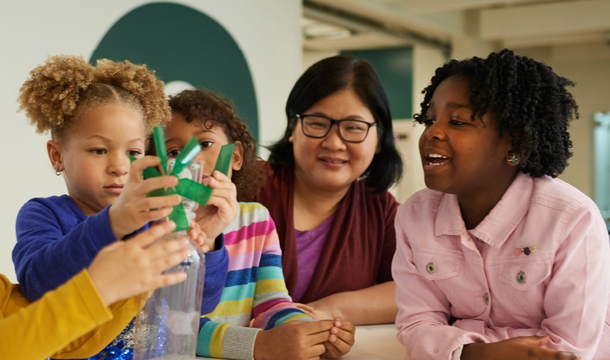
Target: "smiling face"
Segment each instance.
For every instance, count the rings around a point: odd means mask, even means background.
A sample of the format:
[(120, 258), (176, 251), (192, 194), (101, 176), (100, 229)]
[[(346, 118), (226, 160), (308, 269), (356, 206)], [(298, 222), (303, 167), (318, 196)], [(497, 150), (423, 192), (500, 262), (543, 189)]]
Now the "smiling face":
[(128, 177), (130, 166), (129, 155), (139, 158), (143, 156), (145, 149), (146, 134), (144, 122), (141, 114), (129, 108), (119, 105), (110, 104), (83, 110), (82, 114), (78, 116), (77, 122), (68, 132), (60, 143), (49, 141), (47, 146), (51, 162), (55, 169), (64, 171), (65, 179), (69, 195), (72, 199), (83, 211), (88, 216), (99, 212), (109, 205), (113, 204), (119, 196)]
[[(343, 141), (339, 136), (337, 125), (333, 125), (328, 135), (321, 139), (311, 138), (304, 135), (302, 128), (302, 123), (300, 119), (296, 125), (289, 140), (293, 144), (295, 167), (295, 175), (298, 181), (306, 183), (308, 187), (319, 191), (330, 192), (336, 192), (347, 191), (352, 182), (359, 178), (370, 165), (375, 154), (378, 150), (378, 136), (376, 126), (371, 126), (365, 141), (358, 143), (351, 143)], [(351, 119), (374, 123), (375, 119), (368, 107), (364, 104), (352, 89), (348, 88), (337, 92), (320, 100), (300, 115), (320, 115), (334, 120)]]
[(497, 186), (513, 179), (516, 168), (509, 165), (507, 160), (512, 151), (510, 136), (505, 135), (501, 140), (491, 108), (482, 118), (471, 119), (472, 109), (469, 99), (470, 95), (470, 82), (466, 77), (454, 75), (444, 80), (437, 88), (432, 97), (426, 118), (426, 128), (420, 138), (419, 147), (424, 170), (426, 186), (431, 189), (462, 196), (476, 194), (493, 193)]
[[(185, 116), (180, 113), (173, 113), (171, 123), (164, 130), (167, 153), (169, 158), (174, 158), (178, 156), (180, 152), (193, 137), (197, 139), (202, 149), (193, 160), (203, 163), (203, 169), (204, 179), (212, 174), (222, 146), (231, 143), (221, 126), (215, 125), (208, 129), (199, 121), (187, 122)], [(231, 178), (233, 172), (241, 169), (241, 159), (239, 142), (235, 142), (236, 144), (232, 161), (232, 165), (229, 169), (228, 177)]]

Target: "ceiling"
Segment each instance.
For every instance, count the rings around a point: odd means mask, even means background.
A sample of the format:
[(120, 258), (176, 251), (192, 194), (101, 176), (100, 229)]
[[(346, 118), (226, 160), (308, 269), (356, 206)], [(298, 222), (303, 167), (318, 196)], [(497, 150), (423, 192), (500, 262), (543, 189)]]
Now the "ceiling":
[[(304, 15), (303, 26), (305, 50), (333, 50), (382, 48), (402, 46), (413, 44), (424, 44), (442, 49), (449, 57), (464, 41), (485, 44), (496, 49), (505, 47), (518, 48), (562, 47), (569, 50), (573, 46), (610, 54), (610, 0), (303, 0)], [(323, 29), (324, 25), (329, 29), (326, 33)]]

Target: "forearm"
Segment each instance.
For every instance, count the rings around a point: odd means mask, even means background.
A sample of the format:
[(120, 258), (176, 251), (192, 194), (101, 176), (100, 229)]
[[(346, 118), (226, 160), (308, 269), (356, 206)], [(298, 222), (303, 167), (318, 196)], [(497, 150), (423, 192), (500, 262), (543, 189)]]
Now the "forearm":
[(398, 311), (395, 300), (396, 283), (391, 281), (356, 291), (337, 293), (308, 304), (314, 308), (329, 312), (335, 317), (340, 317), (344, 320), (349, 321), (356, 325), (394, 323)]
[[(111, 319), (113, 314), (102, 302), (87, 274), (83, 272), (55, 291), (50, 292), (37, 302), (29, 304), (18, 289), (13, 291), (9, 305), (4, 310), (5, 318), (0, 321), (0, 346), (4, 357), (14, 359), (40, 359), (48, 357), (54, 354), (61, 354), (69, 358), (80, 358), (94, 355), (111, 341), (131, 319), (135, 313), (136, 306), (132, 306), (132, 310), (129, 317), (116, 327), (118, 331), (105, 332), (116, 322), (106, 323)], [(95, 328), (106, 322), (103, 328)]]

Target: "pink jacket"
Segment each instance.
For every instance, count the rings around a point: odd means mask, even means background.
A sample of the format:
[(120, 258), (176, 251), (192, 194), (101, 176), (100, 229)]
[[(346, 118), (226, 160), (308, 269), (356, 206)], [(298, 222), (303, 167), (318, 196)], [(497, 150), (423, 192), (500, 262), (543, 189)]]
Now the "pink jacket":
[[(396, 290), (398, 339), (406, 348), (412, 360), (450, 360), (454, 351), (462, 345), (474, 342), (494, 342), (520, 336), (550, 336), (549, 348), (582, 354), (582, 360), (610, 359), (610, 324), (606, 318), (610, 293), (610, 250), (608, 234), (598, 208), (587, 196), (563, 181), (546, 177), (536, 179), (520, 172), (500, 201), (475, 229), (466, 231), (456, 196), (427, 189), (420, 191), (399, 207), (396, 219), (397, 250), (393, 262), (393, 276), (397, 286)], [(478, 251), (475, 241), (485, 242)]]

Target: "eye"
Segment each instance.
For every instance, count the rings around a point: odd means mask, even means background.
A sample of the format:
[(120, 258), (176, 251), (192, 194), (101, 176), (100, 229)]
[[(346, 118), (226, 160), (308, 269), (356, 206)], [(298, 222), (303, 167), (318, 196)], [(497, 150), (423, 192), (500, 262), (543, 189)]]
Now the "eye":
[(424, 125), (426, 126), (430, 126), (434, 124), (436, 120), (435, 119), (430, 117), (431, 118), (426, 118), (424, 121)]
[(461, 121), (455, 119), (451, 119), (450, 122), (451, 125), (453, 126), (457, 126), (464, 125), (465, 123)]
[(171, 150), (167, 152), (167, 156), (171, 158), (175, 158), (176, 157), (180, 154), (181, 150)]
[(97, 149), (92, 149), (89, 151), (96, 155), (101, 155), (106, 154), (106, 150), (102, 148), (95, 148)]
[(143, 153), (139, 150), (130, 150), (126, 153), (129, 155), (135, 157), (137, 157)]
[(213, 142), (211, 141), (203, 141), (200, 143), (202, 148), (207, 148), (212, 146), (213, 144)]

